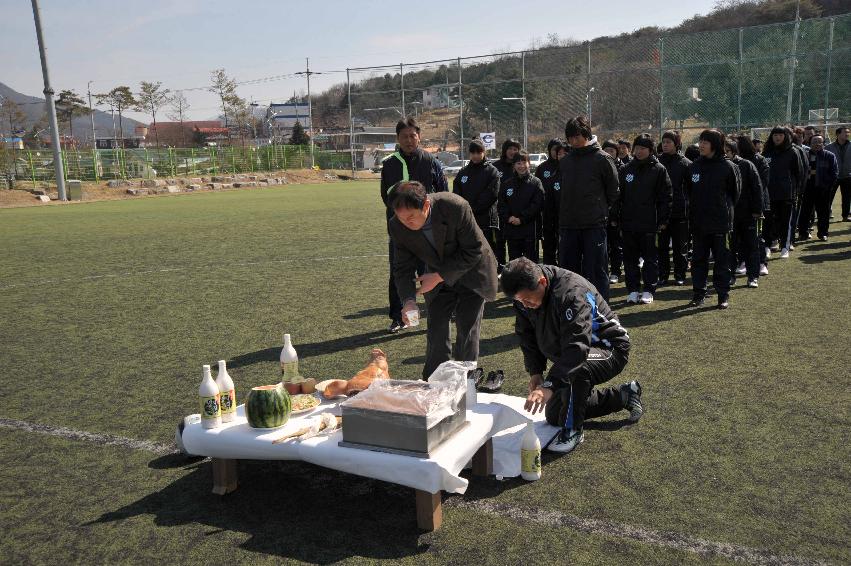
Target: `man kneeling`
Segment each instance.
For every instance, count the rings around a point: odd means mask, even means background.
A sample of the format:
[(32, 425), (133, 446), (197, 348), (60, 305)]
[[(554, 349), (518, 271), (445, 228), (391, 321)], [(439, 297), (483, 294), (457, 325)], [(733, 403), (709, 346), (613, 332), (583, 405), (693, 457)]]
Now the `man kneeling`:
[[(556, 452), (568, 453), (584, 440), (583, 423), (587, 419), (603, 416), (625, 409), (630, 411), (629, 420), (636, 423), (642, 415), (641, 386), (636, 380), (617, 387), (592, 389), (597, 385), (608, 381), (622, 371), (627, 364), (630, 345), (629, 336), (605, 301), (591, 283), (576, 273), (553, 266), (536, 264), (522, 256), (507, 264), (500, 280), (505, 295), (513, 298), (516, 312), (515, 331), (520, 339), (526, 369), (531, 375), (525, 409), (534, 414), (544, 409), (547, 422), (562, 429), (544, 448)], [(553, 364), (546, 379), (542, 378), (548, 359)]]

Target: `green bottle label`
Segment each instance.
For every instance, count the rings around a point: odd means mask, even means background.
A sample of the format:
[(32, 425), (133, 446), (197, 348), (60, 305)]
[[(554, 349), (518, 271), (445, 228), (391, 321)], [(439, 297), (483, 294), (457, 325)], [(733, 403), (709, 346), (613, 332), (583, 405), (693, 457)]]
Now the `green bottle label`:
[(541, 454), (540, 450), (521, 450), (521, 472), (537, 473), (541, 473)]
[(207, 397), (200, 397), (200, 413), (202, 419), (214, 419), (220, 416), (220, 395), (218, 395)]
[(294, 361), (292, 362), (285, 362), (281, 363), (282, 373), (283, 377), (283, 381), (292, 381), (299, 377), (298, 361)]
[(232, 389), (220, 395), (220, 401), (221, 411), (222, 415), (231, 413), (235, 412), (236, 408), (235, 395), (235, 391)]

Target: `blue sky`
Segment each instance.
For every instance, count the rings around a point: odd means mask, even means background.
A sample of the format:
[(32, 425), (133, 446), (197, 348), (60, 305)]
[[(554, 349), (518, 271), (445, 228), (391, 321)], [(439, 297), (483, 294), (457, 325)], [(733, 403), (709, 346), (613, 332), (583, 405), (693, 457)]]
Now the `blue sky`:
[[(211, 69), (222, 67), (239, 81), (286, 75), (302, 70), (309, 56), (312, 70), (330, 72), (311, 78), (314, 92), (337, 82), (345, 82), (345, 68), (427, 61), (522, 49), (554, 32), (561, 37), (584, 40), (603, 35), (614, 35), (650, 25), (672, 27), (688, 17), (709, 12), (716, 0), (571, 1), (531, 3), (499, 0), (487, 2), (418, 2), (410, 9), (397, 2), (345, 1), (299, 2), (256, 0), (147, 0), (143, 2), (90, 0), (40, 0), (52, 85), (57, 92), (68, 87), (85, 96), (88, 81), (93, 81), (92, 92), (104, 92), (124, 83), (136, 91), (140, 80), (160, 81), (171, 90), (208, 85)], [(38, 97), (43, 87), (30, 1), (4, 0), (3, 16), (0, 20), (0, 80), (20, 92)], [(263, 103), (284, 100), (306, 87), (302, 77), (288, 77), (239, 87), (240, 96)], [(216, 100), (202, 89), (184, 92), (191, 103), (190, 118), (205, 119), (216, 115)]]

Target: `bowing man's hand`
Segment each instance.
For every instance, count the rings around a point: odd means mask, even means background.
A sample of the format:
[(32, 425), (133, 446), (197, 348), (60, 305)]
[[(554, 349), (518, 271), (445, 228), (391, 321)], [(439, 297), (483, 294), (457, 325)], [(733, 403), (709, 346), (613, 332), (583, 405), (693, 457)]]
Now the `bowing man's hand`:
[(434, 289), (439, 284), (444, 281), (439, 273), (427, 273), (415, 279), (421, 285), (417, 291), (417, 294), (422, 295)]

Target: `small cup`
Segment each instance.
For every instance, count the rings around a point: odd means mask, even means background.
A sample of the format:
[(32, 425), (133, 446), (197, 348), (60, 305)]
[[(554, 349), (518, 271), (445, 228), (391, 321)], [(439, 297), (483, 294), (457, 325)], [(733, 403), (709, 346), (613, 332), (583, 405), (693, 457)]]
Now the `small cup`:
[(412, 309), (405, 312), (408, 320), (408, 326), (418, 326), (420, 322), (420, 314), (419, 309)]

